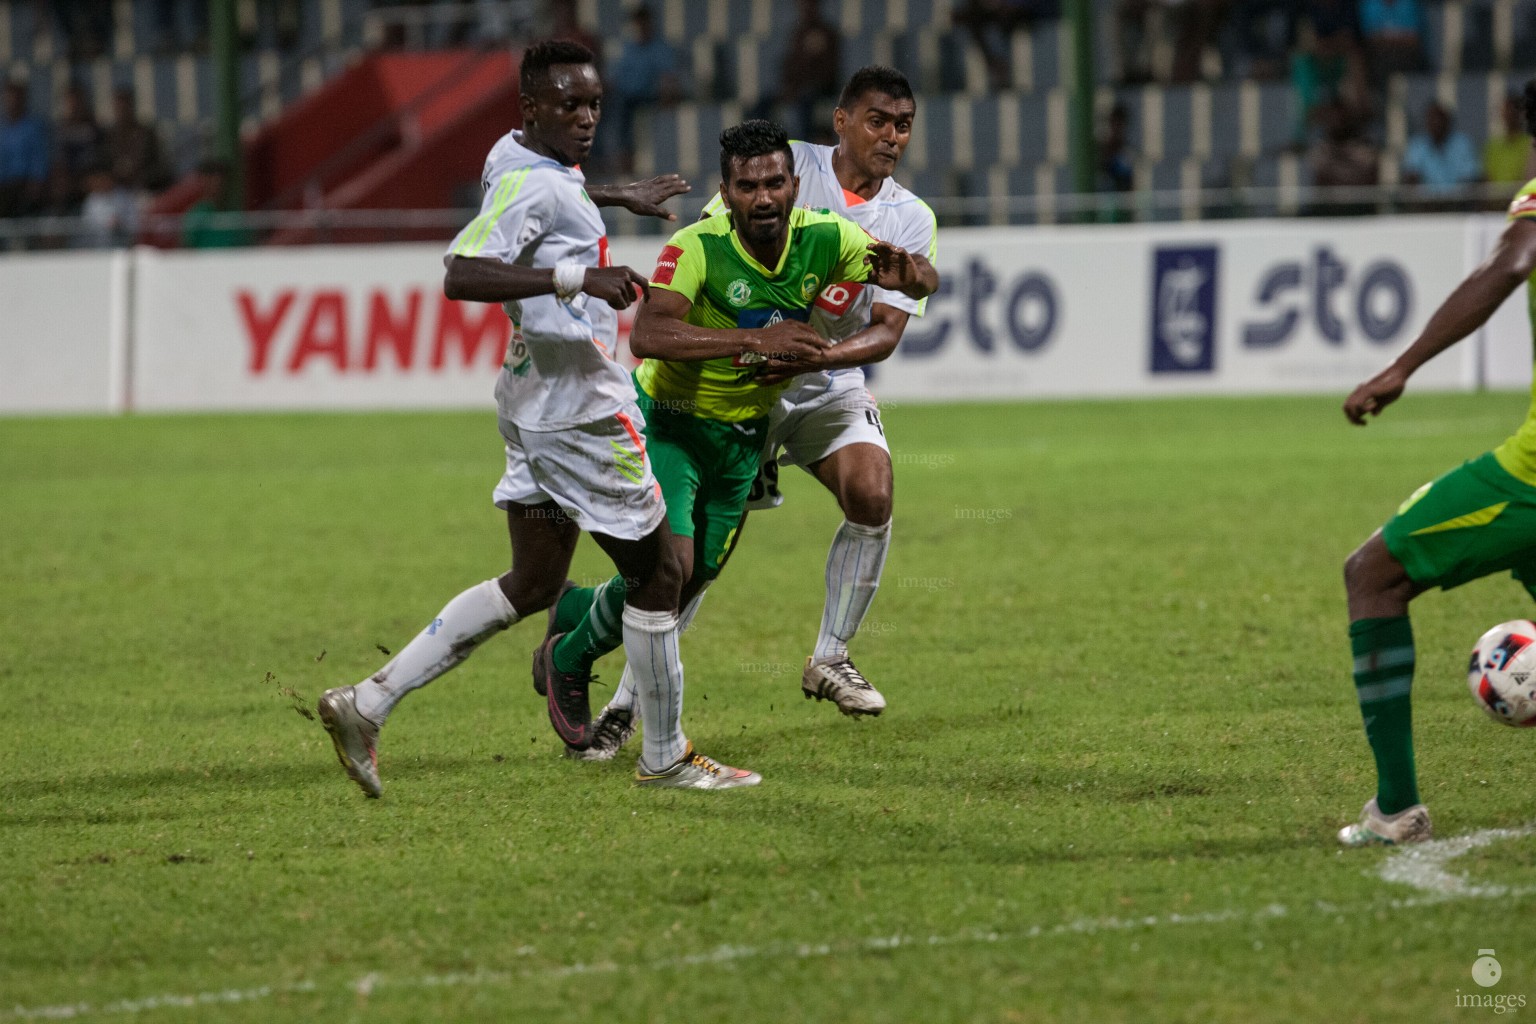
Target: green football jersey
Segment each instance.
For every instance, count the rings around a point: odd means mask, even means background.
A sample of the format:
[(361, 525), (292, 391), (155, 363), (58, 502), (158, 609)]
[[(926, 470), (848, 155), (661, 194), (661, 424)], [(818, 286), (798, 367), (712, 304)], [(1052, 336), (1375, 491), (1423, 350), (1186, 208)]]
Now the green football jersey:
[[(662, 250), (650, 286), (677, 292), (693, 303), (684, 321), (710, 329), (763, 328), (784, 319), (807, 321), (820, 292), (830, 282), (867, 282), (871, 269), (864, 261), (872, 238), (853, 222), (829, 213), (796, 208), (791, 213), (787, 240), (776, 268), (765, 268), (746, 251), (726, 217), (711, 217), (679, 230)], [(652, 398), (667, 407), (726, 422), (741, 422), (765, 416), (789, 382), (767, 387), (755, 383), (757, 366), (738, 357), (689, 362), (646, 359), (637, 370), (637, 381)]]
[[(1494, 450), (1494, 454), (1502, 467), (1515, 477), (1532, 486), (1536, 486), (1536, 374), (1533, 374), (1532, 405), (1525, 421), (1517, 432)], [(1524, 186), (1512, 202), (1508, 213), (1509, 219), (1536, 219), (1536, 178)], [(1533, 335), (1533, 346), (1536, 346), (1536, 273), (1527, 283), (1527, 300)]]

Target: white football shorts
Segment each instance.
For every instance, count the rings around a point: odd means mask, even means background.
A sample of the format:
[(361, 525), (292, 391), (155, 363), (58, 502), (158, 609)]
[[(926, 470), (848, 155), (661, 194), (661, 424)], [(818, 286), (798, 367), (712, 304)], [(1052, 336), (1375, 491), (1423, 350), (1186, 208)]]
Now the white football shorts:
[(889, 453), (876, 399), (860, 382), (856, 385), (814, 391), (792, 388), (784, 393), (770, 411), (768, 436), (759, 473), (750, 493), (747, 507), (750, 512), (778, 507), (784, 500), (778, 488), (778, 468), (780, 464), (807, 467), (854, 443), (872, 444)]
[(665, 517), (665, 505), (645, 447), (643, 414), (633, 404), (603, 420), (555, 431), (532, 431), (501, 418), (499, 426), (505, 442), (506, 471), (493, 492), (496, 505), (505, 510), (510, 503), (533, 505), (554, 501), (583, 531), (611, 536), (623, 540), (639, 540), (654, 531)]

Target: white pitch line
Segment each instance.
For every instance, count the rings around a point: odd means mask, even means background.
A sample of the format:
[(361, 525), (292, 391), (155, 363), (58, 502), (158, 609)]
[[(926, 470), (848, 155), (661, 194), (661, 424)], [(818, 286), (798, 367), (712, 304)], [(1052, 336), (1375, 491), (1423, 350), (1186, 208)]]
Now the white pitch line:
[(1507, 886), (1474, 884), (1464, 874), (1453, 874), (1445, 868), (1448, 862), (1473, 850), (1500, 841), (1528, 836), (1536, 832), (1536, 824), (1529, 824), (1518, 828), (1506, 829), (1487, 829), (1461, 836), (1395, 848), (1390, 856), (1382, 863), (1379, 873), (1382, 880), (1407, 885), (1425, 892), (1454, 897), (1498, 898), (1526, 894), (1532, 890), (1528, 888), (1516, 890)]
[[(755, 960), (807, 960), (841, 954), (858, 954), (910, 948), (1000, 944), (1045, 938), (1153, 929), (1171, 926), (1202, 926), (1235, 923), (1255, 925), (1297, 913), (1281, 904), (1270, 904), (1256, 910), (1233, 910), (1126, 917), (1086, 918), (1054, 925), (1036, 925), (1013, 931), (972, 929), (948, 935), (914, 936), (894, 934), (849, 941), (748, 946), (722, 945), (708, 951), (681, 957), (630, 964), (602, 961), (509, 971), (484, 970), (394, 978), (374, 971), (334, 987), (366, 996), (387, 988), (461, 988), (508, 985), (539, 978), (555, 979), (584, 975), (670, 971)], [(81, 1003), (34, 1007), (17, 1006), (0, 1013), (0, 1020), (40, 1020), (73, 1019), (94, 1015), (134, 1015), (158, 1009), (187, 1008), (211, 1004), (253, 1002), (281, 994), (320, 992), (322, 987), (312, 981), (281, 985), (267, 985), (249, 989), (117, 1000), (101, 1004)], [(1513, 892), (1504, 887), (1466, 885), (1456, 890), (1432, 890), (1429, 896), (1391, 899), (1348, 908), (1318, 900), (1300, 911), (1331, 915), (1366, 913), (1386, 909), (1403, 909), (1442, 903), (1455, 899), (1500, 898)], [(1462, 845), (1456, 852), (1443, 855), (1440, 862), (1494, 840), (1536, 833), (1536, 825), (1520, 830), (1494, 830), (1440, 843)], [(514, 952), (521, 957), (535, 955), (536, 949), (524, 945)]]

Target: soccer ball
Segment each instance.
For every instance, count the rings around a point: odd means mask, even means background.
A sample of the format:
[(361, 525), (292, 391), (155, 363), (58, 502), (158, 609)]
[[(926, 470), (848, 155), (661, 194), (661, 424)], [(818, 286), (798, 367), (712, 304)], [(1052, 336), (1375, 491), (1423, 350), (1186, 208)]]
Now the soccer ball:
[(1468, 670), (1468, 687), (1480, 707), (1495, 720), (1507, 725), (1522, 727), (1536, 726), (1536, 623), (1526, 620), (1513, 620), (1496, 626), (1484, 633), (1473, 649)]

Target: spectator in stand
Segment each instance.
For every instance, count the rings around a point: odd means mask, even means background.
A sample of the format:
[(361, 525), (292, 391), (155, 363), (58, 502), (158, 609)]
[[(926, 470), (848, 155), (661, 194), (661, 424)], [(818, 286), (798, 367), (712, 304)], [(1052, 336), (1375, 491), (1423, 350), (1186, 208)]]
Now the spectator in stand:
[(1418, 72), (1428, 69), (1424, 40), (1427, 34), (1427, 22), (1421, 0), (1360, 0), (1358, 11), (1361, 36), (1373, 79), (1380, 84), (1389, 74)]
[(105, 132), (105, 147), (108, 164), (116, 180), (137, 193), (158, 191), (168, 184), (170, 176), (165, 163), (159, 136), (153, 127), (138, 120), (133, 89), (121, 85), (113, 94), (113, 122)]
[(254, 240), (249, 228), (233, 223), (231, 215), (239, 212), (229, 201), (229, 165), (221, 159), (209, 159), (200, 163), (197, 168), (201, 196), (184, 214), (182, 224), (182, 245), (187, 248), (223, 248), (251, 245)]
[[(152, 5), (155, 34), (154, 45), (157, 53), (168, 54), (184, 50), (206, 50), (208, 44), (209, 16), (207, 0), (154, 0)], [(269, 7), (266, 2), (261, 7)]]
[[(1526, 172), (1526, 162), (1532, 151), (1532, 139), (1525, 131), (1522, 94), (1516, 92), (1506, 96), (1501, 109), (1502, 135), (1490, 138), (1484, 147), (1483, 162), (1486, 179), (1493, 183), (1518, 186), (1530, 179)], [(1501, 209), (1507, 208), (1509, 195), (1501, 195), (1492, 199), (1492, 208)]]
[[(1134, 189), (1135, 180), (1136, 155), (1129, 145), (1129, 111), (1123, 103), (1117, 101), (1108, 111), (1101, 131), (1096, 139), (1096, 190), (1102, 193), (1131, 193)], [(1132, 219), (1132, 211), (1118, 199), (1100, 204), (1099, 219), (1106, 222), (1124, 222)]]
[(595, 35), (580, 24), (577, 0), (551, 0), (550, 9), (550, 31), (542, 38), (550, 40), (560, 40), (578, 43), (592, 52), (594, 56), (594, 66), (601, 76), (603, 70), (602, 58), (603, 52), (603, 42)]
[(48, 179), (50, 154), (47, 130), (44, 122), (28, 110), (28, 88), (24, 82), (12, 81), (4, 86), (3, 109), (0, 113), (0, 217), (30, 216), (42, 212)]
[(1205, 50), (1214, 42), (1225, 16), (1229, 0), (1116, 0), (1114, 11), (1115, 39), (1120, 81), (1126, 85), (1150, 81), (1154, 78), (1151, 58), (1154, 36), (1154, 22), (1160, 22), (1173, 36), (1173, 58), (1167, 80), (1173, 83), (1188, 83), (1201, 79)]
[(87, 92), (79, 84), (71, 84), (64, 93), (62, 115), (54, 126), (51, 168), (51, 209), (63, 214), (72, 214), (78, 211), (87, 191), (86, 178), (88, 172), (104, 159), (102, 130), (95, 118)]
[(633, 36), (625, 42), (613, 73), (612, 91), (616, 117), (621, 168), (626, 174), (632, 170), (634, 153), (634, 121), (637, 110), (650, 105), (674, 106), (684, 95), (680, 59), (674, 47), (655, 35), (652, 13), (648, 7), (639, 6), (630, 14)]
[(1291, 70), (1296, 121), (1293, 130), (1293, 140), (1299, 147), (1308, 137), (1313, 121), (1313, 112), (1321, 105), (1337, 99), (1345, 103), (1350, 117), (1362, 121), (1369, 120), (1371, 109), (1369, 83), (1353, 0), (1304, 0), (1298, 24), (1298, 48), (1292, 59)]
[(135, 194), (113, 178), (111, 171), (105, 163), (98, 163), (88, 169), (84, 179), (87, 192), (80, 210), (82, 228), (76, 243), (85, 248), (118, 248), (132, 244), (137, 232), (140, 199)]
[(840, 57), (842, 41), (838, 28), (822, 16), (820, 0), (797, 0), (798, 18), (788, 40), (781, 60), (777, 93), (762, 106), (762, 116), (772, 120), (771, 107), (776, 104), (788, 105), (795, 115), (786, 125), (792, 137), (810, 141), (816, 130), (816, 105), (823, 101), (835, 102), (841, 90), (842, 80)]
[[(1377, 186), (1380, 176), (1380, 151), (1367, 137), (1364, 123), (1353, 108), (1337, 96), (1317, 107), (1314, 118), (1319, 132), (1307, 153), (1307, 162), (1314, 185), (1324, 188)], [(1365, 215), (1374, 211), (1372, 202), (1355, 200), (1339, 203), (1336, 196), (1317, 204), (1307, 212), (1320, 215)]]
[(1409, 138), (1402, 162), (1402, 179), (1405, 184), (1422, 186), (1432, 197), (1418, 206), (1425, 210), (1449, 210), (1466, 206), (1451, 199), (1457, 191), (1480, 180), (1482, 176), (1482, 167), (1472, 142), (1465, 134), (1455, 129), (1452, 113), (1436, 100), (1427, 103), (1422, 131)]
[(1296, 42), (1298, 23), (1301, 13), (1301, 0), (1250, 0), (1234, 5), (1234, 28), (1237, 44), (1238, 66), (1234, 69), (1238, 78), (1269, 80), (1282, 79), (1288, 72), (1288, 67)]
[(93, 59), (109, 53), (114, 41), (114, 23), (113, 0), (54, 0), (54, 2), (36, 4), (38, 8), (46, 7), (51, 14), (57, 49), (76, 59)]
[(953, 22), (967, 29), (984, 55), (988, 68), (990, 83), (993, 89), (1003, 89), (1012, 86), (1011, 51), (1012, 34), (1017, 30), (1028, 26), (1038, 19), (1059, 17), (1060, 11), (1059, 0), (965, 0), (953, 12)]

